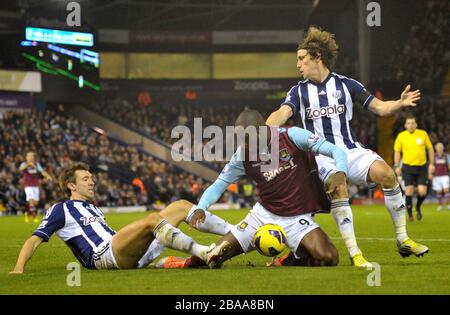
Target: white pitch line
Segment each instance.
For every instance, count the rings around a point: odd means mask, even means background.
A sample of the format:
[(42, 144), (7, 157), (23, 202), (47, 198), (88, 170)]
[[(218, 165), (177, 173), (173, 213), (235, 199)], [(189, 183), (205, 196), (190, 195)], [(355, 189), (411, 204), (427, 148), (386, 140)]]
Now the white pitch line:
[[(379, 241), (396, 241), (396, 239), (392, 238), (385, 238), (367, 237), (357, 237), (357, 240)], [(450, 242), (450, 239), (416, 239), (417, 241), (421, 241), (425, 242), (429, 241), (430, 242)], [(337, 240), (341, 240), (343, 238), (337, 237), (331, 237), (331, 239)]]

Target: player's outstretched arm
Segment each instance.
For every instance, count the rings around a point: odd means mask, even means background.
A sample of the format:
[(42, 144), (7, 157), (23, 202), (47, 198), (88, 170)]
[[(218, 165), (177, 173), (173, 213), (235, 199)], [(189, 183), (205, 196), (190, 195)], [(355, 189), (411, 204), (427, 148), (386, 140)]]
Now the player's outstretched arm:
[(432, 179), (433, 176), (435, 171), (434, 158), (434, 151), (433, 146), (430, 146), (427, 151), (428, 151), (429, 164), (428, 171), (428, 178), (431, 179)]
[(306, 151), (310, 151), (328, 156), (334, 159), (336, 166), (336, 172), (342, 172), (346, 174), (348, 173), (348, 162), (346, 153), (341, 149), (332, 143), (316, 135), (305, 129), (297, 127), (292, 127), (294, 128), (289, 128), (288, 133), (289, 137), (299, 149)]
[(189, 222), (190, 227), (197, 227), (199, 223), (204, 223), (205, 218), (206, 218), (205, 214), (205, 210), (207, 210), (210, 206), (218, 201), (227, 188), (229, 184), (222, 179), (218, 178), (212, 185), (208, 187), (202, 195), (199, 201), (197, 208)]
[(402, 174), (400, 165), (401, 157), (401, 152), (399, 151), (394, 151), (394, 170), (397, 176), (401, 176)]
[(52, 181), (53, 179), (51, 175), (49, 173), (44, 170), (43, 169), (42, 174), (48, 181)]
[(266, 124), (270, 126), (280, 126), (286, 123), (289, 118), (293, 115), (293, 112), (291, 107), (287, 105), (282, 105), (278, 110), (271, 113), (271, 114), (266, 121)]
[(34, 235), (27, 239), (22, 247), (17, 260), (16, 264), (14, 268), (10, 273), (11, 274), (22, 274), (24, 271), (25, 266), (27, 262), (31, 259), (34, 254), (36, 250), (42, 242), (43, 240), (41, 237)]
[(28, 166), (29, 165), (25, 162), (21, 163), (19, 167), (19, 171), (24, 171)]
[(376, 114), (382, 116), (388, 116), (393, 114), (404, 107), (413, 107), (417, 105), (416, 102), (420, 100), (421, 94), (420, 90), (411, 91), (411, 86), (407, 85), (398, 100), (383, 101), (375, 97), (373, 99), (369, 104), (369, 109)]
[(230, 184), (238, 181), (241, 177), (245, 175), (245, 170), (242, 162), (240, 157), (241, 155), (240, 147), (233, 155), (230, 160), (223, 169), (219, 176), (213, 184), (205, 190), (205, 191), (202, 195), (198, 204), (198, 211), (196, 210), (193, 217), (189, 220), (189, 224), (193, 227), (197, 227), (199, 222), (203, 223), (205, 219), (205, 215), (204, 211), (208, 209), (211, 205), (217, 202), (221, 196), (225, 191)]
[(336, 166), (336, 172), (330, 176), (327, 182), (327, 193), (330, 194), (337, 190), (346, 191), (346, 176), (348, 172), (348, 162), (346, 153), (342, 149), (320, 137), (304, 129), (296, 127), (288, 129), (288, 137), (294, 142), (298, 148), (306, 151), (308, 150), (328, 156), (334, 159)]

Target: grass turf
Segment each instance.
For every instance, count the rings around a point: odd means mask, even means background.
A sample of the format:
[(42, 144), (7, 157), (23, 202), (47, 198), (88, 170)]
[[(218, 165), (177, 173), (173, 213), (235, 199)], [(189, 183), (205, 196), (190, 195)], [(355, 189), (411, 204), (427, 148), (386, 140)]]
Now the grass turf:
[[(322, 214), (317, 216), (317, 221), (330, 237), (339, 250), (340, 262), (338, 267), (324, 267), (320, 268), (300, 267), (270, 268), (264, 266), (271, 259), (254, 252), (239, 256), (225, 263), (222, 269), (211, 270), (205, 269), (164, 270), (151, 268), (140, 270), (88, 270), (81, 268), (81, 286), (69, 287), (65, 281), (71, 271), (66, 270), (67, 263), (77, 261), (67, 246), (55, 236), (48, 243), (42, 244), (22, 275), (12, 275), (8, 274), (14, 265), (21, 246), (37, 225), (32, 223), (25, 224), (22, 217), (0, 217), (0, 294), (182, 294), (192, 295), (215, 294), (386, 294), (450, 294), (450, 211), (436, 212), (436, 205), (423, 205), (424, 219), (420, 222), (408, 223), (408, 233), (412, 238), (425, 244), (430, 248), (430, 252), (423, 257), (418, 258), (413, 256), (402, 258), (396, 250), (392, 223), (384, 206), (353, 206), (356, 233), (359, 245), (368, 260), (380, 264), (381, 268), (380, 286), (368, 286), (367, 279), (372, 271), (351, 266), (346, 249), (331, 215)], [(106, 217), (110, 226), (117, 230), (129, 223), (144, 216), (143, 212), (134, 214), (111, 214)], [(233, 223), (239, 222), (247, 213), (244, 209), (234, 211), (218, 211), (214, 213)], [(199, 243), (208, 244), (216, 240), (217, 236), (188, 230), (184, 223), (181, 228), (196, 239)], [(167, 249), (162, 256), (170, 254), (184, 255)]]

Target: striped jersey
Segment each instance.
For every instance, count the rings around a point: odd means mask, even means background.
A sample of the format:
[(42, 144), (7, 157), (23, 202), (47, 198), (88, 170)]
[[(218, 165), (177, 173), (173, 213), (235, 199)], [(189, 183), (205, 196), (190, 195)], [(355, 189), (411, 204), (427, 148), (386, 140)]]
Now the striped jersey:
[(54, 233), (66, 243), (83, 266), (90, 269), (94, 269), (94, 259), (108, 249), (110, 240), (116, 232), (107, 225), (103, 212), (97, 207), (88, 201), (67, 200), (56, 204), (47, 210), (46, 215), (39, 226), (32, 234), (41, 237), (46, 243)]
[(353, 114), (353, 103), (356, 101), (362, 104), (363, 108), (367, 108), (374, 96), (369, 93), (361, 83), (353, 79), (331, 72), (322, 83), (316, 83), (308, 79), (300, 82), (291, 88), (287, 95), (285, 100), (282, 105), (289, 105), (292, 109), (294, 115), (299, 114), (304, 128), (317, 135), (340, 147), (345, 147), (351, 149), (362, 146), (357, 141), (350, 124)]

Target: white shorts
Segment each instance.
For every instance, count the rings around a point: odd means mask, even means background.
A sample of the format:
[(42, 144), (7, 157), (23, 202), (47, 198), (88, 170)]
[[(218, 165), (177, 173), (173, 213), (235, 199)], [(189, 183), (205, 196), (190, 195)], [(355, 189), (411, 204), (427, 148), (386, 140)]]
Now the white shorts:
[[(357, 148), (349, 150), (345, 148), (340, 148), (347, 154), (349, 174), (348, 172), (347, 176), (348, 180), (352, 183), (357, 185), (364, 184), (369, 184), (367, 181), (367, 176), (370, 168), (373, 163), (378, 160), (384, 161), (378, 154), (373, 151), (369, 149), (361, 148)], [(327, 156), (321, 155), (316, 156), (316, 161), (318, 166), (320, 179), (325, 183), (329, 176), (335, 172), (336, 166), (333, 158)]]
[(112, 246), (112, 237), (107, 243), (94, 252), (93, 258), (93, 262), (96, 269), (119, 269), (114, 256)]
[(25, 187), (26, 201), (33, 200), (39, 201), (40, 200), (39, 195), (39, 187)]
[(261, 204), (256, 203), (244, 220), (232, 227), (230, 231), (240, 244), (244, 252), (247, 252), (254, 249), (253, 238), (257, 229), (263, 225), (271, 223), (276, 224), (282, 227), (286, 233), (287, 241), (287, 245), (292, 252), (296, 253), (298, 247), (304, 236), (320, 226), (313, 220), (312, 213), (302, 215), (285, 217), (276, 215), (267, 210)]
[[(93, 254), (93, 258), (96, 269), (120, 269), (117, 263), (113, 253), (112, 246), (112, 239)], [(137, 268), (145, 268), (155, 259), (161, 255), (165, 248), (157, 239), (153, 240), (148, 249), (141, 259), (139, 260)]]
[(450, 185), (450, 177), (447, 175), (443, 175), (445, 176), (437, 176), (433, 177), (432, 186), (434, 191), (442, 191), (446, 189), (449, 189)]

